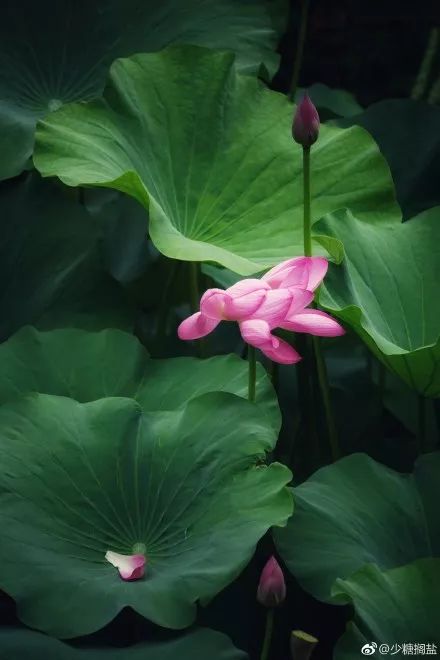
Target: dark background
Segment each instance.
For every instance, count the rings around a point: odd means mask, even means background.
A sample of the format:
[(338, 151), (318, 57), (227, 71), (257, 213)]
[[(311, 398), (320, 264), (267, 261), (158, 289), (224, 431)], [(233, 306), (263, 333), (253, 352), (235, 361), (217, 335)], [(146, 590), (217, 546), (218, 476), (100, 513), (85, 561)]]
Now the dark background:
[[(319, 81), (332, 87), (345, 89), (353, 93), (361, 105), (365, 106), (385, 98), (408, 98), (423, 56), (430, 29), (440, 25), (440, 0), (310, 0), (307, 36), (299, 84), (304, 87)], [(281, 67), (272, 84), (275, 89), (285, 92), (289, 86), (295, 56), (300, 0), (291, 0), (289, 26), (279, 48), (281, 56)], [(440, 68), (437, 60), (436, 78), (440, 75)]]
[[(431, 27), (440, 25), (440, 2), (389, 0), (310, 0), (308, 28), (299, 85), (305, 87), (317, 82), (350, 91), (363, 107), (386, 98), (409, 98), (421, 63)], [(200, 611), (198, 623), (224, 632), (231, 637), (236, 645), (249, 652), (251, 660), (259, 660), (266, 611), (256, 603), (255, 595), (260, 573), (267, 558), (273, 551), (270, 538), (266, 537), (260, 543), (255, 557), (239, 579), (215, 598), (210, 606)], [(331, 660), (333, 646), (344, 630), (345, 624), (351, 615), (350, 608), (331, 606), (319, 603), (303, 591), (285, 571), (288, 590), (287, 605), (277, 613), (271, 658), (278, 660), (289, 659), (288, 642), (291, 629), (300, 628), (318, 637), (320, 641), (312, 660)], [(175, 635), (170, 631), (162, 630), (130, 611), (124, 611), (109, 626), (86, 639), (75, 640), (75, 645), (90, 644), (107, 644), (121, 646), (150, 637), (165, 638)], [(294, 63), (299, 21), (299, 0), (292, 0), (287, 30), (279, 45), (281, 60), (280, 67), (271, 86), (282, 93), (289, 89)], [(4, 625), (18, 625), (13, 601), (4, 595), (0, 599), (0, 619)], [(440, 77), (440, 62), (438, 57), (433, 69), (433, 79)]]

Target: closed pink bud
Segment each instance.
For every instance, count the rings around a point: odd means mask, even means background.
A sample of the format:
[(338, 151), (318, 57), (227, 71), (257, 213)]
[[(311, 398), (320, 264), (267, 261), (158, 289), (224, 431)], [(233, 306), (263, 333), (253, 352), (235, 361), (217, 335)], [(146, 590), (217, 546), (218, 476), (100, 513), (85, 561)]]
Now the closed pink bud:
[(276, 559), (272, 556), (266, 564), (262, 572), (257, 592), (257, 598), (258, 602), (268, 608), (272, 608), (282, 604), (286, 596), (286, 587), (283, 573)]
[(320, 121), (318, 113), (316, 108), (308, 95), (306, 93), (297, 107), (293, 122), (292, 130), (292, 134), (295, 141), (305, 147), (309, 147), (317, 141), (319, 133)]

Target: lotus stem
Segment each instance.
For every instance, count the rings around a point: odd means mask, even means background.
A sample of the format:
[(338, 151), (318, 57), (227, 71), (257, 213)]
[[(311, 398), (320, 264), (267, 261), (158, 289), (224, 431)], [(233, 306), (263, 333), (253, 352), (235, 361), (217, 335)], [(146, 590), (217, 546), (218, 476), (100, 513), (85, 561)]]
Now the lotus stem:
[(303, 225), (304, 247), (304, 255), (309, 257), (312, 256), (311, 222), (311, 203), (310, 174), (310, 147), (303, 147)]
[(316, 363), (318, 378), (325, 414), (330, 446), (331, 454), (333, 462), (339, 459), (341, 454), (339, 446), (338, 435), (331, 402), (330, 391), (326, 363), (322, 351), (319, 337), (313, 336), (312, 340)]
[(255, 402), (256, 396), (256, 349), (252, 346), (248, 345), (248, 351), (247, 355), (248, 359), (248, 367), (249, 369), (248, 374), (248, 398), (250, 402)]
[[(318, 337), (312, 337), (312, 344), (315, 357), (316, 366), (319, 386), (323, 403), (332, 458), (333, 462), (339, 458), (340, 453), (337, 430), (331, 403), (330, 390), (326, 365), (322, 352), (320, 342)], [(309, 257), (312, 256), (311, 217), (310, 154), (310, 147), (303, 147), (303, 221), (304, 243), (304, 255)]]
[(199, 287), (198, 283), (199, 277), (199, 266), (198, 262), (189, 262), (190, 270), (189, 277), (190, 275), (190, 304), (192, 313), (196, 313), (199, 308)]
[(424, 98), (431, 74), (433, 64), (440, 42), (440, 28), (436, 27), (431, 29), (429, 34), (428, 41), (419, 71), (411, 93), (411, 98), (417, 100)]
[(309, 0), (301, 0), (301, 8), (300, 25), (296, 50), (292, 77), (289, 94), (290, 100), (294, 101), (299, 81), (299, 79), (303, 57), (305, 41), (306, 37), (308, 16)]
[(267, 612), (266, 621), (265, 632), (260, 659), (261, 660), (268, 660), (273, 631), (274, 617), (274, 608), (270, 608)]
[(171, 262), (169, 271), (163, 290), (161, 303), (158, 316), (156, 331), (156, 338), (157, 340), (166, 335), (169, 312), (169, 300), (170, 290), (173, 283), (177, 268), (180, 262), (176, 260), (170, 260)]
[(418, 448), (420, 454), (426, 451), (426, 402), (425, 398), (421, 393), (418, 396)]

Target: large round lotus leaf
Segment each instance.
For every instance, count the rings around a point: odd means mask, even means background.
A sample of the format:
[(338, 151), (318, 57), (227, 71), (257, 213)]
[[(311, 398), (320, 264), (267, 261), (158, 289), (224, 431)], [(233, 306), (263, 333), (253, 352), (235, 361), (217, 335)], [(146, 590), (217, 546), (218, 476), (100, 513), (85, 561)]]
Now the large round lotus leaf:
[[(375, 565), (366, 566), (347, 580), (339, 580), (334, 590), (334, 597), (342, 598), (345, 603), (348, 596), (355, 609), (355, 619), (337, 645), (334, 656), (336, 660), (357, 660), (361, 657), (361, 649), (365, 644), (376, 645), (374, 654), (399, 657), (407, 655), (438, 655), (440, 640), (438, 617), (440, 609), (440, 591), (438, 587), (440, 579), (440, 559), (422, 559), (405, 566), (383, 572)], [(427, 653), (428, 645), (432, 652)]]
[(23, 180), (11, 182), (0, 190), (0, 207), (2, 238), (0, 246), (0, 305), (3, 312), (0, 319), (0, 340), (4, 340), (24, 324), (33, 323), (45, 327), (71, 325), (100, 328), (112, 325), (118, 327), (130, 328), (133, 324), (134, 313), (121, 288), (109, 275), (103, 263), (101, 244), (102, 233), (100, 224), (89, 215), (86, 210), (57, 185), (30, 176)]
[[(229, 393), (209, 393), (192, 400), (180, 411), (144, 412), (136, 401), (124, 398), (106, 398), (85, 405), (64, 397), (36, 394), (0, 408), (0, 524), (3, 531), (0, 552), (0, 587), (15, 599), (19, 618), (28, 625), (60, 638), (84, 635), (105, 626), (126, 605), (160, 625), (180, 629), (195, 621), (197, 602), (205, 603), (237, 576), (253, 554), (257, 542), (272, 525), (283, 525), (292, 512), (292, 496), (286, 485), (292, 476), (287, 468), (277, 463), (264, 465), (265, 453), (274, 448), (277, 435), (266, 418), (253, 404)], [(145, 578), (126, 583), (104, 557), (107, 550), (129, 555), (142, 549), (147, 559)]]
[(393, 99), (382, 101), (372, 105), (361, 114), (349, 119), (337, 122), (345, 126), (357, 124), (369, 131), (379, 145), (390, 166), (396, 186), (397, 197), (406, 218), (410, 218), (424, 210), (440, 204), (438, 173), (440, 169), (440, 113), (437, 107), (422, 101)]
[[(158, 54), (139, 55), (113, 63), (103, 100), (66, 106), (42, 120), (37, 129), (35, 164), (44, 176), (57, 176), (68, 185), (89, 184), (112, 187), (132, 195), (150, 210), (150, 236), (157, 248), (167, 256), (190, 261), (215, 261), (241, 274), (251, 274), (302, 251), (302, 168), (301, 149), (291, 138), (293, 107), (284, 96), (265, 88), (257, 79), (237, 74), (233, 55), (195, 47), (171, 47)], [(323, 125), (319, 140), (313, 148), (313, 220), (341, 207), (350, 207), (359, 218), (380, 223), (400, 218), (389, 169), (378, 148), (367, 132), (357, 126), (347, 130)], [(340, 242), (331, 238), (325, 247), (339, 254)]]
[(281, 0), (269, 3), (263, 0), (120, 0), (6, 0), (2, 5), (2, 18), (0, 26), (0, 96), (2, 100), (0, 111), (0, 144), (2, 157), (0, 163), (0, 179), (8, 178), (21, 172), (32, 152), (36, 120), (65, 103), (92, 98), (101, 93), (109, 66), (115, 58), (139, 52), (156, 51), (174, 42), (192, 43), (215, 48), (230, 49), (236, 53), (239, 70), (254, 74), (263, 62), (271, 75), (275, 70), (279, 59), (275, 52), (279, 34), (284, 28), (287, 3)]
[(437, 508), (440, 492), (440, 452), (425, 455), (418, 460), (413, 475), (398, 474), (363, 454), (354, 454), (318, 471), (306, 482), (294, 489), (295, 513), (285, 529), (276, 531), (275, 536), (278, 549), (289, 569), (305, 589), (321, 600), (329, 600), (332, 585), (339, 578), (346, 578), (367, 563), (374, 563), (384, 569), (398, 567), (419, 558), (437, 556), (440, 552), (440, 525)]
[[(234, 355), (218, 356), (203, 360), (189, 357), (158, 360), (149, 358), (145, 349), (135, 337), (127, 333), (114, 329), (92, 332), (75, 329), (64, 329), (42, 332), (30, 327), (21, 330), (0, 346), (0, 404), (29, 392), (66, 396), (81, 402), (86, 402), (111, 396), (122, 396), (136, 399), (144, 411), (175, 410), (182, 407), (191, 399), (205, 393), (225, 391), (244, 398), (248, 397), (248, 363)], [(264, 369), (258, 364), (256, 389), (257, 403), (276, 432), (280, 429), (280, 415), (276, 396)]]
[(4, 628), (0, 630), (0, 659), (5, 660), (22, 660), (30, 653), (33, 660), (205, 660), (210, 657), (214, 660), (245, 660), (248, 656), (234, 647), (227, 637), (218, 632), (206, 629), (198, 629), (169, 641), (161, 642), (150, 642), (139, 644), (126, 648), (73, 648), (67, 644), (37, 632), (20, 629)]
[(440, 396), (440, 298), (438, 294), (438, 285), (440, 277), (440, 206), (423, 213), (409, 222), (385, 227), (373, 226), (355, 218), (349, 213), (334, 213), (319, 223), (319, 230), (325, 235), (329, 234), (343, 241), (346, 254), (342, 266), (330, 268), (320, 295), (320, 303), (351, 326), (358, 333), (380, 360), (393, 370), (414, 389), (426, 396)]

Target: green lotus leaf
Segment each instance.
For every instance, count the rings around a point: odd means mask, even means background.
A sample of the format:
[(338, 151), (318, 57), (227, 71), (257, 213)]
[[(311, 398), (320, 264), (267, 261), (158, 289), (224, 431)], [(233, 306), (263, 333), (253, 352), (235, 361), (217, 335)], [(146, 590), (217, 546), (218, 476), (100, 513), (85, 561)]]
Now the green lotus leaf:
[[(233, 55), (189, 46), (171, 47), (160, 53), (140, 55), (114, 62), (103, 100), (65, 106), (39, 123), (34, 163), (44, 176), (57, 176), (69, 186), (86, 185), (108, 186), (128, 193), (149, 209), (150, 235), (157, 248), (168, 257), (191, 261), (214, 261), (242, 275), (252, 274), (283, 259), (303, 252), (302, 223), (302, 169), (301, 148), (292, 141), (291, 130), (293, 107), (284, 96), (265, 88), (257, 79), (237, 74)], [(324, 125), (312, 155), (314, 200), (313, 221), (336, 209), (348, 207), (360, 218), (373, 223), (391, 222), (400, 218), (388, 166), (368, 133), (357, 126), (347, 130)], [(341, 251), (338, 239), (330, 239), (324, 247), (334, 253)]]
[(101, 93), (110, 64), (115, 58), (139, 52), (157, 51), (171, 43), (191, 43), (236, 52), (238, 69), (246, 73), (257, 73), (262, 63), (271, 76), (278, 66), (278, 56), (275, 52), (279, 37), (285, 26), (287, 7), (285, 0), (276, 0), (270, 3), (263, 0), (186, 0), (185, 4), (177, 0), (94, 0), (90, 2), (73, 0), (14, 0), (3, 7), (0, 29), (0, 124), (1, 146), (0, 179), (11, 177), (21, 172), (32, 153), (36, 120), (65, 103), (93, 98)]
[(109, 274), (103, 258), (101, 243), (104, 232), (100, 223), (92, 218), (82, 206), (57, 185), (43, 181), (35, 176), (29, 176), (24, 180), (15, 180), (0, 190), (0, 211), (2, 219), (2, 239), (0, 249), (0, 305), (8, 313), (3, 313), (0, 320), (0, 339), (3, 340), (25, 324), (33, 323), (46, 328), (57, 326), (74, 325), (81, 327), (100, 328), (109, 326), (131, 328), (134, 321), (134, 312), (121, 287)]
[(345, 126), (356, 124), (366, 129), (376, 141), (390, 166), (396, 186), (397, 197), (405, 218), (410, 218), (424, 210), (440, 205), (440, 198), (438, 182), (438, 173), (440, 169), (440, 115), (438, 108), (425, 102), (406, 99), (394, 99), (381, 101), (372, 105), (361, 114), (349, 119), (341, 120), (339, 124)]
[[(438, 613), (440, 609), (440, 593), (438, 587), (440, 576), (440, 559), (421, 559), (405, 566), (382, 572), (377, 566), (371, 565), (366, 566), (346, 580), (338, 580), (333, 593), (335, 597), (349, 598), (355, 609), (355, 619), (336, 646), (335, 660), (356, 660), (360, 657), (361, 649), (365, 644), (376, 645), (374, 654), (389, 655), (437, 655), (440, 638), (438, 623)], [(427, 645), (431, 646), (431, 652), (427, 653)]]
[[(127, 333), (114, 329), (92, 332), (75, 329), (61, 329), (44, 332), (28, 327), (21, 330), (0, 346), (0, 404), (29, 393), (34, 392), (70, 397), (82, 403), (111, 396), (133, 397), (141, 406), (144, 411), (175, 410), (181, 408), (190, 400), (204, 393), (225, 391), (244, 398), (248, 397), (248, 363), (235, 355), (217, 356), (205, 360), (189, 357), (158, 360), (149, 358), (145, 349), (135, 337)], [(257, 403), (275, 432), (279, 430), (281, 421), (276, 395), (264, 369), (258, 364), (256, 388)]]
[(248, 656), (243, 652), (235, 649), (227, 637), (215, 631), (206, 629), (197, 629), (175, 639), (163, 642), (149, 642), (135, 645), (128, 648), (74, 648), (60, 641), (37, 632), (20, 629), (2, 628), (0, 632), (0, 657), (9, 660), (22, 660), (30, 652), (34, 660), (147, 660), (196, 660), (205, 660), (209, 657), (215, 660), (245, 660)]
[(440, 555), (440, 524), (437, 513), (437, 505), (440, 494), (440, 452), (423, 455), (417, 462), (412, 475), (397, 473), (363, 454), (354, 454), (318, 471), (304, 483), (294, 489), (295, 513), (285, 529), (276, 531), (275, 536), (278, 549), (289, 569), (305, 589), (321, 600), (330, 600), (332, 587), (338, 578), (345, 579), (368, 563), (374, 563), (381, 569), (389, 569), (404, 565), (417, 559)]
[[(0, 587), (15, 599), (19, 618), (27, 625), (63, 639), (95, 632), (113, 619), (123, 607), (129, 607), (159, 625), (176, 629), (188, 626), (195, 620), (197, 603), (205, 604), (238, 575), (252, 556), (257, 542), (271, 525), (283, 525), (292, 512), (292, 496), (286, 486), (292, 475), (282, 464), (264, 465), (265, 453), (273, 449), (277, 436), (267, 419), (253, 404), (229, 393), (209, 393), (192, 400), (178, 411), (143, 412), (139, 404), (130, 398), (108, 398), (85, 404), (64, 397), (35, 394), (0, 408), (0, 523), (4, 531), (0, 551)], [(126, 583), (104, 556), (107, 550), (127, 555), (141, 551), (147, 558), (145, 577)]]
[(352, 327), (381, 361), (397, 374), (415, 390), (426, 396), (435, 397), (440, 395), (440, 299), (438, 295), (440, 252), (440, 206), (421, 214), (409, 222), (385, 227), (373, 226), (355, 218), (349, 213), (331, 214), (319, 224), (319, 231), (336, 237), (343, 242), (346, 254), (342, 266), (331, 268), (326, 278), (320, 297), (321, 304)]

